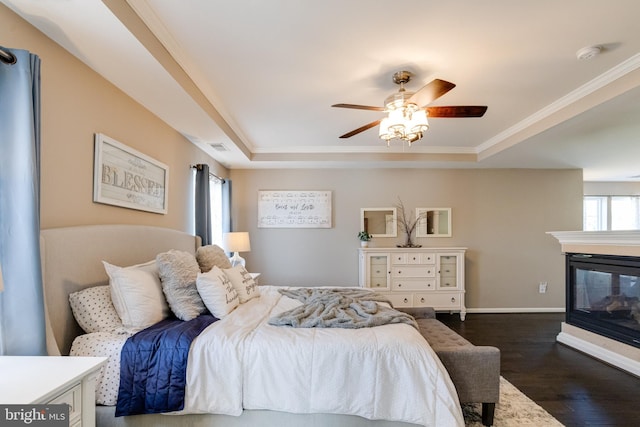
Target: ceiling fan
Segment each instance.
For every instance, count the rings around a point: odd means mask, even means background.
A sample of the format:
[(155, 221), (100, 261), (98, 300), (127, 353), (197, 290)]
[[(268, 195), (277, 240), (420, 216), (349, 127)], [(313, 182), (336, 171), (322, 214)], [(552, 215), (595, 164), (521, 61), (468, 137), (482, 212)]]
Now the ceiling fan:
[(340, 136), (340, 138), (348, 138), (374, 127), (380, 124), (379, 138), (386, 140), (388, 145), (391, 139), (397, 138), (407, 141), (410, 145), (421, 138), (428, 127), (427, 116), (431, 118), (455, 118), (482, 117), (487, 110), (487, 106), (440, 106), (428, 107), (427, 105), (439, 98), (455, 87), (455, 84), (439, 79), (435, 79), (416, 92), (407, 92), (403, 86), (411, 80), (411, 73), (407, 71), (400, 71), (393, 74), (393, 82), (401, 86), (399, 91), (386, 98), (383, 107), (368, 106), (352, 104), (335, 104), (331, 107), (334, 107), (389, 112), (388, 117), (374, 121)]

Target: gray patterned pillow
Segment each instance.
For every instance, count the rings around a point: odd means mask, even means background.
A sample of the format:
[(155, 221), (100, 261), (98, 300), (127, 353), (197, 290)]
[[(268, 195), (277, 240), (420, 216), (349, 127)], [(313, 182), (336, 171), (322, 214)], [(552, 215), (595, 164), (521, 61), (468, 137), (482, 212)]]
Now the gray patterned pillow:
[(194, 256), (187, 252), (175, 250), (171, 250), (157, 255), (156, 260), (164, 293), (170, 308), (177, 318), (187, 321), (195, 318), (207, 310), (196, 288), (196, 281), (200, 268)]
[(231, 263), (223, 249), (216, 245), (206, 245), (208, 246), (203, 246), (197, 249), (196, 254), (196, 258), (202, 272), (205, 273), (211, 270), (215, 265), (221, 269), (227, 269), (232, 267)]

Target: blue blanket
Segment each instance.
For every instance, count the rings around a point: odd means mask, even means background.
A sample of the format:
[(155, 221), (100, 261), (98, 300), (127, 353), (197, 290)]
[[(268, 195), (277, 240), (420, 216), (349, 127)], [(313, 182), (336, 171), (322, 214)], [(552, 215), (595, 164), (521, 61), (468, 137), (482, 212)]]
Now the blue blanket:
[(187, 360), (191, 342), (208, 326), (219, 319), (209, 315), (202, 315), (187, 322), (173, 318), (164, 320), (135, 334), (127, 340), (121, 352), (120, 383), (115, 416), (169, 412), (183, 409), (185, 393)]

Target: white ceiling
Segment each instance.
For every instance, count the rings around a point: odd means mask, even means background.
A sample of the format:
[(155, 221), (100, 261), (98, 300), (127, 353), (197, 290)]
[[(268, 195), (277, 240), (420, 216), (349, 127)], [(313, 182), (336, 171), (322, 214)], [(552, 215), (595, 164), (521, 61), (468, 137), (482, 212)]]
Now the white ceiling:
[[(0, 0), (229, 168), (314, 167), (583, 168), (585, 181), (635, 181), (640, 174), (640, 5), (637, 0), (543, 0), (531, 1), (332, 0), (312, 1), (290, 0)], [(331, 108), (336, 102), (381, 106), (385, 97), (398, 90), (390, 77), (398, 70), (409, 70), (414, 76), (406, 89), (415, 91), (435, 78), (451, 81), (458, 86), (430, 105), (488, 105), (484, 118), (432, 118), (426, 136), (410, 148), (397, 145), (388, 148), (377, 136), (377, 127), (345, 140), (338, 136), (382, 117), (380, 112)], [(580, 47), (602, 45), (602, 54), (585, 62), (575, 58)], [(222, 145), (229, 151), (214, 150), (209, 144)]]

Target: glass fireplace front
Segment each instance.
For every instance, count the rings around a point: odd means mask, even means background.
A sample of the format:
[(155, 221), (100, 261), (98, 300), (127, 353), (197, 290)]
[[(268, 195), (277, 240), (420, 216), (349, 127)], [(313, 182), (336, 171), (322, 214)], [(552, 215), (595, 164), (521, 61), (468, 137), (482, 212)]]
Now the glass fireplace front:
[(640, 348), (640, 258), (633, 257), (569, 253), (567, 257), (567, 306), (566, 319), (567, 323), (633, 346)]

